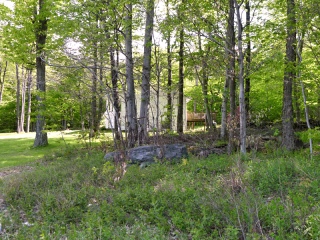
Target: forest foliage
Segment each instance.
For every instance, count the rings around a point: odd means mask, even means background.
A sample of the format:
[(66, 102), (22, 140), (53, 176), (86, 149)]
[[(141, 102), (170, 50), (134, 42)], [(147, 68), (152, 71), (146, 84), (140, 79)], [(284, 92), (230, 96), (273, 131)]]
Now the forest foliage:
[[(149, 95), (150, 89), (167, 92), (167, 112), (158, 118), (170, 123), (176, 120), (172, 109), (178, 109), (177, 126), (181, 122), (179, 109), (181, 104), (173, 104), (171, 95), (188, 97), (187, 110), (193, 112), (216, 113), (216, 121), (223, 127), (227, 119), (224, 113), (234, 115), (236, 105), (244, 110), (240, 100), (245, 98), (246, 122), (258, 126), (282, 121), (284, 112), (283, 108), (285, 100), (284, 79), (289, 71), (294, 75), (290, 81), (292, 85), (292, 101), (288, 103), (292, 108), (291, 118), (298, 124), (305, 121), (304, 109), (308, 108), (308, 116), (315, 124), (320, 121), (319, 72), (319, 4), (316, 0), (293, 1), (266, 0), (262, 1), (252, 0), (241, 1), (227, 0), (217, 2), (207, 1), (196, 2), (187, 0), (129, 1), (124, 0), (104, 1), (13, 0), (1, 4), (0, 79), (1, 86), (0, 131), (34, 131), (40, 115), (45, 121), (42, 130), (77, 129), (88, 129), (92, 132), (97, 132), (103, 123), (107, 99), (112, 101), (112, 111), (116, 112), (115, 121), (126, 117), (126, 125), (134, 136), (133, 145), (137, 144), (138, 131), (148, 128), (148, 124), (140, 122), (150, 114), (151, 110), (141, 111), (145, 108), (149, 109)], [(288, 42), (288, 29), (294, 29), (295, 39), (292, 46), (297, 58), (288, 64), (286, 53)], [(39, 90), (39, 67), (36, 63), (36, 59), (46, 66), (45, 85), (45, 93)], [(142, 86), (141, 102), (144, 107), (132, 112), (128, 108), (136, 109), (136, 90)], [(46, 36), (46, 42), (40, 44), (38, 40), (41, 35)], [(126, 108), (125, 116), (120, 116), (120, 108)], [(287, 11), (291, 3), (294, 8), (289, 15)], [(241, 86), (245, 88), (245, 95), (241, 97)], [(40, 30), (41, 22), (47, 24), (44, 29)], [(147, 18), (154, 9), (154, 18)], [(288, 23), (293, 18), (294, 27)], [(127, 55), (132, 51), (132, 59)], [(132, 123), (131, 119), (141, 119)], [(227, 41), (234, 38), (233, 43)]]

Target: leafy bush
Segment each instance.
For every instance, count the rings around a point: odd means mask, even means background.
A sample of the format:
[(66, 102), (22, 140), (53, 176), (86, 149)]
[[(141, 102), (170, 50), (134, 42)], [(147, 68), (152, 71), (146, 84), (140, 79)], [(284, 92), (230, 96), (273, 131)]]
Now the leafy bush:
[(294, 162), (290, 159), (287, 159), (282, 157), (272, 160), (265, 160), (253, 162), (250, 167), (250, 172), (249, 181), (254, 184), (263, 196), (268, 196), (275, 193), (279, 193), (282, 191), (286, 191), (286, 189), (294, 184), (294, 180), (297, 173)]
[(15, 101), (10, 101), (12, 102), (3, 103), (1, 104), (0, 109), (0, 132), (12, 132), (16, 131), (16, 112), (15, 114), (16, 109), (16, 105)]

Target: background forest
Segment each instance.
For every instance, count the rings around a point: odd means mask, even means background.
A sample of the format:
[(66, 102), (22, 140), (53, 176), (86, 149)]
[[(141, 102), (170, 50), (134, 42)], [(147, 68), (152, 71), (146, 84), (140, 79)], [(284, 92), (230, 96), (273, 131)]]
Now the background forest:
[[(250, 123), (257, 126), (279, 122), (289, 122), (289, 128), (282, 126), (286, 133), (290, 132), (294, 123), (305, 122), (305, 108), (312, 124), (320, 121), (319, 73), (319, 20), (319, 2), (315, 0), (245, 0), (198, 1), (152, 0), (143, 1), (109, 0), (93, 1), (16, 0), (4, 1), (0, 6), (1, 13), (0, 66), (0, 131), (5, 132), (37, 131), (34, 146), (46, 145), (48, 140), (43, 130), (78, 129), (90, 129), (92, 135), (100, 129), (103, 116), (107, 108), (106, 102), (112, 103), (111, 109), (115, 112), (115, 137), (120, 138), (118, 123), (121, 108), (126, 108), (127, 146), (147, 141), (150, 89), (167, 92), (167, 107), (165, 123), (172, 128), (172, 121), (177, 121), (177, 132), (183, 132), (183, 96), (188, 97), (187, 110), (195, 112), (205, 112), (208, 118), (216, 112), (216, 120), (221, 126), (221, 137), (225, 136), (228, 123), (226, 117), (237, 118), (237, 105), (240, 109), (240, 140), (245, 142), (245, 124)], [(136, 108), (136, 94), (141, 94), (140, 110)], [(292, 146), (284, 136), (283, 145), (291, 150)], [(176, 118), (172, 118), (174, 107), (178, 109)], [(178, 98), (178, 104), (173, 104), (174, 93)], [(212, 119), (207, 119), (211, 128)], [(231, 140), (233, 132), (228, 130)]]

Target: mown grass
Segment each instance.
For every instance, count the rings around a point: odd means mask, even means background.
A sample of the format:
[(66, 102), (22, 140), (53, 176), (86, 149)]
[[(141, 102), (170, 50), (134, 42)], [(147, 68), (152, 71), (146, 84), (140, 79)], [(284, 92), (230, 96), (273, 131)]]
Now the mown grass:
[(245, 159), (238, 156), (211, 155), (205, 159), (198, 159), (192, 156), (177, 163), (158, 163), (142, 169), (137, 166), (129, 166), (122, 177), (122, 166), (103, 161), (103, 153), (96, 150), (67, 148), (63, 151), (48, 155), (44, 159), (34, 170), (2, 181), (1, 189), (11, 212), (0, 215), (3, 239), (215, 239), (320, 239), (320, 174), (319, 157), (315, 156), (312, 161), (308, 159), (305, 151), (290, 154), (276, 151), (266, 154), (249, 154)]
[(80, 141), (85, 140), (79, 136), (80, 132), (73, 131), (68, 133), (62, 132), (57, 132), (49, 133), (49, 146), (33, 148), (34, 138), (32, 134), (22, 134), (21, 138), (15, 133), (1, 133), (0, 136), (0, 168), (10, 167), (24, 165), (33, 162), (42, 158), (46, 155), (50, 155), (51, 153), (59, 151), (72, 146), (79, 145)]

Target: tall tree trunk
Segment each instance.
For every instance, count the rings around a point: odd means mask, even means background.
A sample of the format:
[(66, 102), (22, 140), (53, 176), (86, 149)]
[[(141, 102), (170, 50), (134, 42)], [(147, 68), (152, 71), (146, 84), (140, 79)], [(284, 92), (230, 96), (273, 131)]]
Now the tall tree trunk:
[[(303, 98), (304, 109), (305, 114), (305, 118), (307, 125), (308, 129), (311, 130), (311, 127), (309, 119), (309, 113), (307, 104), (307, 100), (305, 92), (304, 84), (301, 78), (302, 72), (300, 66), (302, 62), (302, 53), (304, 42), (305, 32), (303, 29), (301, 36), (298, 37), (297, 45), (298, 43), (297, 50), (297, 56), (298, 72), (297, 77), (300, 83), (302, 96)], [(309, 139), (309, 145), (311, 160), (313, 156), (313, 142), (311, 136)]]
[(183, 102), (184, 90), (184, 29), (181, 29), (180, 31), (180, 35), (179, 39), (180, 43), (179, 52), (179, 74), (178, 93), (178, 105), (177, 124), (177, 132), (179, 133), (183, 133), (183, 127), (184, 123), (183, 119), (183, 112), (184, 106)]
[(120, 140), (121, 129), (120, 118), (120, 105), (118, 91), (118, 75), (116, 63), (115, 54), (113, 47), (111, 47), (110, 50), (110, 55), (111, 71), (112, 91), (113, 106), (114, 114), (114, 126), (115, 136), (116, 140)]
[(248, 29), (247, 32), (246, 36), (247, 42), (247, 46), (245, 56), (246, 61), (245, 74), (245, 103), (246, 113), (247, 117), (249, 117), (250, 109), (250, 97), (251, 83), (250, 79), (251, 63), (251, 44), (250, 31), (251, 19), (250, 21), (251, 15), (250, 0), (247, 0), (246, 3), (245, 7), (246, 9), (246, 28)]
[(21, 118), (20, 111), (20, 102), (21, 82), (19, 74), (19, 66), (20, 65), (16, 64), (16, 79), (17, 83), (16, 88), (16, 117), (17, 129), (17, 133), (21, 133), (21, 123), (20, 116)]
[[(302, 95), (306, 93), (304, 91), (300, 92), (299, 89), (299, 84), (302, 88), (303, 84), (301, 80), (301, 71), (300, 67), (298, 67), (297, 70), (296, 74), (296, 78), (293, 79), (293, 103), (294, 107), (293, 109), (296, 122), (296, 123), (300, 123), (301, 121), (301, 110), (300, 106), (301, 100), (300, 101), (301, 95), (300, 95), (302, 92)], [(298, 36), (298, 40), (296, 40), (298, 45), (296, 49), (296, 58), (297, 66), (300, 66), (301, 66), (302, 59), (303, 39), (305, 35), (306, 28), (302, 28), (302, 31), (301, 36)], [(304, 101), (306, 96), (303, 96)]]
[[(112, 44), (112, 42), (109, 48), (110, 65), (111, 67), (110, 71), (111, 79), (111, 89), (112, 103), (113, 107), (112, 108), (114, 116), (110, 121), (113, 122), (113, 132), (115, 141), (114, 141), (116, 150), (117, 149), (119, 149), (118, 142), (119, 140), (123, 140), (122, 137), (120, 117), (120, 111), (121, 111), (118, 91), (119, 85), (118, 87), (119, 81), (118, 71), (119, 63), (119, 47), (114, 45), (118, 45), (119, 40), (118, 38), (119, 36), (117, 26), (114, 26), (113, 33), (113, 39), (111, 39), (111, 35), (110, 32), (112, 32), (108, 29), (107, 24), (105, 24), (105, 31), (106, 39), (107, 41), (114, 40), (116, 44)], [(110, 0), (108, 0), (107, 3), (107, 7), (110, 7)], [(106, 23), (106, 18), (102, 20)], [(108, 82), (106, 82), (107, 87), (108, 86)]]
[[(184, 42), (184, 28), (182, 24), (181, 24), (180, 28), (179, 39), (179, 72), (178, 93), (178, 103), (177, 124), (177, 132), (179, 133), (183, 133), (184, 119), (184, 112), (183, 114), (184, 104), (183, 100), (184, 96)], [(181, 22), (183, 21), (183, 15), (185, 14), (182, 14), (184, 10), (180, 9), (178, 14)], [(182, 0), (182, 6), (179, 7), (183, 7), (184, 1)]]
[(220, 135), (223, 140), (226, 136), (227, 124), (227, 108), (229, 88), (229, 79), (226, 77), (224, 86), (222, 99), (221, 112), (221, 128)]
[(27, 117), (26, 128), (26, 132), (29, 133), (30, 131), (31, 114), (31, 106), (32, 100), (31, 96), (32, 80), (32, 71), (31, 69), (27, 71), (28, 73), (27, 89), (28, 99)]
[(228, 148), (228, 154), (232, 153), (235, 149), (235, 132), (237, 128), (237, 124), (235, 114), (235, 57), (235, 42), (234, 19), (235, 11), (234, 4), (234, 0), (229, 0), (229, 8), (227, 28), (226, 42), (227, 62), (226, 76), (229, 86), (230, 113), (230, 116), (228, 122), (229, 137)]
[(156, 69), (155, 69), (157, 81), (156, 94), (156, 127), (157, 131), (156, 134), (158, 138), (159, 136), (159, 131), (160, 127), (159, 123), (160, 115), (160, 91), (161, 73), (161, 63), (160, 52), (160, 48), (157, 49), (157, 46), (155, 46), (154, 49), (155, 63)]
[(168, 90), (167, 95), (167, 119), (170, 131), (171, 130), (173, 129), (172, 119), (173, 113), (172, 92), (172, 62), (171, 45), (171, 41), (170, 32), (168, 37), (167, 44), (167, 66), (168, 70), (167, 75), (167, 86)]
[(24, 72), (23, 70), (22, 75), (23, 79), (21, 91), (21, 103), (20, 120), (20, 126), (21, 132), (24, 132), (25, 113), (25, 111), (26, 96), (27, 80), (27, 70)]
[[(98, 84), (98, 43), (96, 39), (94, 39), (92, 44), (93, 64), (91, 84), (91, 103), (90, 124), (90, 136), (93, 138), (98, 131), (98, 123), (99, 125), (98, 117), (97, 106), (97, 102), (98, 88), (97, 90)], [(96, 16), (96, 28), (98, 28), (98, 16)]]
[(99, 80), (98, 84), (99, 88), (98, 93), (98, 106), (97, 113), (98, 111), (97, 118), (97, 129), (99, 129), (101, 120), (103, 115), (103, 111), (105, 104), (103, 96), (105, 87), (104, 84), (103, 77), (104, 79), (104, 70), (103, 72), (104, 59), (103, 57), (104, 53), (102, 45), (100, 45), (99, 50)]
[(91, 92), (92, 96), (91, 97), (91, 115), (90, 124), (91, 136), (94, 136), (97, 131), (97, 76), (98, 72), (97, 55), (96, 43), (94, 43), (93, 50), (93, 56), (94, 60), (92, 73)]
[(294, 111), (295, 121), (296, 123), (300, 123), (301, 121), (301, 116), (300, 99), (300, 93), (301, 93), (298, 88), (299, 88), (299, 83), (297, 79), (295, 77), (293, 84), (293, 97)]
[[(168, 88), (167, 97), (167, 118), (166, 120), (169, 126), (170, 131), (171, 130), (173, 129), (172, 118), (173, 114), (172, 97), (172, 62), (171, 43), (171, 32), (172, 31), (168, 30), (167, 35), (167, 90)], [(167, 20), (168, 22), (170, 18), (169, 7), (169, 0), (167, 0), (166, 3), (166, 10)]]
[(137, 120), (136, 107), (135, 88), (133, 70), (132, 44), (132, 3), (126, 4), (127, 13), (126, 17), (125, 40), (125, 44), (126, 66), (126, 83), (127, 87), (126, 98), (126, 105), (128, 128), (128, 135), (127, 139), (128, 143), (128, 147), (134, 147), (137, 139)]
[(5, 82), (5, 78), (7, 69), (8, 62), (6, 60), (3, 68), (2, 64), (1, 62), (0, 69), (0, 103), (2, 102), (4, 89)]
[(239, 94), (240, 116), (240, 150), (242, 154), (246, 154), (246, 120), (245, 101), (244, 80), (244, 57), (242, 45), (243, 41), (242, 40), (242, 35), (243, 29), (241, 21), (240, 5), (239, 5), (237, 0), (235, 0), (238, 31), (238, 41), (239, 63)]
[(46, 83), (46, 68), (45, 63), (42, 59), (45, 54), (45, 50), (44, 52), (46, 42), (48, 25), (47, 24), (48, 20), (46, 16), (46, 9), (43, 8), (47, 0), (39, 0), (39, 5), (38, 7), (39, 11), (35, 7), (35, 15), (34, 17), (36, 20), (34, 24), (35, 29), (36, 45), (36, 63), (37, 81), (36, 79), (37, 87), (37, 94), (36, 98), (37, 102), (37, 111), (36, 130), (36, 134), (33, 147), (45, 146), (48, 145), (48, 139), (47, 134), (44, 130), (45, 122), (45, 118), (44, 114), (45, 108), (44, 99), (45, 101)]
[(210, 50), (210, 49), (203, 51), (202, 46), (200, 31), (198, 33), (198, 45), (200, 53), (202, 60), (202, 67), (201, 82), (202, 92), (204, 100), (204, 106), (206, 114), (206, 120), (207, 126), (209, 131), (213, 130), (213, 121), (209, 104), (208, 95), (208, 78), (207, 73), (206, 71), (208, 67), (207, 64), (207, 57), (206, 53), (211, 51)]
[(296, 73), (295, 69), (296, 57), (296, 50), (295, 52), (296, 44), (296, 28), (295, 5), (295, 0), (287, 0), (287, 39), (286, 48), (285, 69), (284, 76), (283, 97), (282, 120), (282, 145), (285, 149), (290, 150), (294, 150), (295, 145), (294, 144), (293, 114), (292, 97), (292, 87), (293, 83)]
[(152, 40), (153, 30), (154, 8), (154, 0), (148, 0), (147, 4), (146, 17), (145, 35), (144, 44), (144, 48), (143, 69), (142, 73), (141, 96), (140, 112), (139, 121), (139, 136), (138, 136), (140, 144), (144, 144), (148, 137), (149, 104), (150, 104), (150, 87), (151, 65), (151, 58)]

